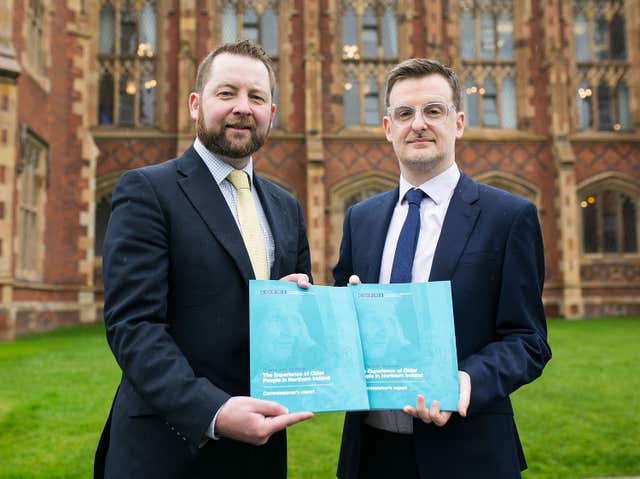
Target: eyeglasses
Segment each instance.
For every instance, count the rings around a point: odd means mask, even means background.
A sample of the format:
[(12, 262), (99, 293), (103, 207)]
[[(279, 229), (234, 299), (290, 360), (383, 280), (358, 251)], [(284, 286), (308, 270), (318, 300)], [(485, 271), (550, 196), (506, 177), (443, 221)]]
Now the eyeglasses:
[[(441, 123), (447, 117), (450, 110), (455, 110), (455, 106), (451, 103), (437, 102), (431, 102), (421, 106), (420, 109), (424, 123), (434, 124)], [(410, 106), (402, 105), (392, 108), (387, 108), (387, 115), (395, 126), (406, 126), (413, 122), (416, 114), (416, 108)]]

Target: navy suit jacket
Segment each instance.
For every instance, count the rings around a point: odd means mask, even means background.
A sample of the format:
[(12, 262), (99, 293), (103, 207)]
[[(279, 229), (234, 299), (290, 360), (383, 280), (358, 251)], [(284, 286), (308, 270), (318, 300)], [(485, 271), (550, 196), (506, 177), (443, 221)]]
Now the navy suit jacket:
[[(500, 190), (479, 184), (462, 174), (450, 202), (436, 248), (430, 276), (431, 281), (451, 280), (459, 369), (468, 372), (471, 378), (471, 402), (466, 419), (455, 413), (442, 429), (414, 419), (414, 441), (419, 469), (423, 478), (495, 479), (519, 477), (526, 465), (514, 421), (509, 394), (540, 375), (551, 354), (547, 341), (546, 323), (541, 299), (544, 275), (544, 262), (542, 238), (535, 206), (528, 201)], [(387, 231), (399, 194), (397, 188), (354, 205), (346, 213), (339, 261), (334, 269), (336, 285), (345, 285), (351, 273), (359, 275), (363, 283), (377, 283)], [(364, 413), (347, 413), (345, 420), (338, 472), (339, 478), (350, 479), (358, 478)]]
[[(205, 433), (219, 407), (231, 396), (249, 395), (249, 349), (248, 282), (254, 275), (239, 229), (218, 186), (201, 158), (191, 146), (181, 157), (164, 163), (127, 172), (120, 179), (113, 194), (112, 209), (104, 246), (105, 321), (108, 341), (123, 374), (96, 456), (95, 477), (176, 478), (206, 477), (237, 478), (261, 477), (286, 478), (286, 441), (284, 432), (275, 434), (265, 446), (256, 447), (226, 439), (206, 441)], [(254, 183), (273, 234), (275, 255), (270, 278), (277, 279), (293, 272), (310, 273), (309, 249), (300, 205), (291, 194), (254, 174)]]

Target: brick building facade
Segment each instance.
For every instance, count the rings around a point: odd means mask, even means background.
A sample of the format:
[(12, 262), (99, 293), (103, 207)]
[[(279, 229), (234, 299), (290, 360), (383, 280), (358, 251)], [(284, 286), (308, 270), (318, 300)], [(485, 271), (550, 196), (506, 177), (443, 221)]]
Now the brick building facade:
[(640, 314), (640, 0), (321, 0), (317, 2), (286, 0), (4, 0), (0, 5), (0, 340), (61, 325), (98, 321), (102, 317), (101, 248), (110, 205), (110, 194), (120, 174), (130, 168), (161, 162), (180, 153), (194, 138), (187, 102), (199, 60), (212, 48), (230, 39), (251, 38), (261, 42), (276, 61), (278, 116), (270, 140), (255, 157), (257, 171), (297, 195), (306, 213), (316, 283), (331, 283), (331, 265), (336, 261), (344, 211), (350, 204), (395, 185), (399, 173), (395, 157), (381, 129), (385, 70), (398, 61), (414, 56), (434, 57), (456, 68), (462, 80), (467, 129), (457, 148), (458, 166), (473, 178), (527, 197), (538, 206), (545, 241), (547, 273), (544, 298), (548, 314), (575, 318), (597, 315)]

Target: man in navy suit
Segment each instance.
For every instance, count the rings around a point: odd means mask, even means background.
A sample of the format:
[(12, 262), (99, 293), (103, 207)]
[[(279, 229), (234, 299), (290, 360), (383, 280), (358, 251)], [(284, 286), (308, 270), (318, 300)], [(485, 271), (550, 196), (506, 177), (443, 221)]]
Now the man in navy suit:
[[(197, 140), (182, 156), (164, 163), (126, 172), (114, 190), (111, 215), (104, 246), (105, 319), (108, 341), (123, 375), (95, 457), (94, 476), (112, 478), (260, 478), (279, 479), (286, 478), (286, 427), (313, 416), (309, 413), (290, 414), (278, 403), (249, 398), (249, 350), (248, 281), (253, 278), (282, 278), (307, 287), (310, 273), (309, 249), (300, 204), (288, 193), (253, 173), (252, 154), (265, 142), (275, 111), (272, 99), (275, 83), (272, 62), (261, 48), (248, 41), (222, 46), (205, 57), (198, 70), (195, 91), (188, 97), (191, 116), (196, 122)], [(243, 187), (245, 204), (252, 205), (256, 242), (242, 240), (246, 229), (237, 207)], [(237, 187), (231, 180), (234, 174), (246, 183)]]
[(401, 173), (398, 187), (357, 204), (346, 212), (339, 260), (334, 269), (336, 284), (438, 281), (451, 280), (459, 369), (460, 396), (457, 411), (441, 411), (437, 401), (426, 405), (423, 397), (418, 395), (415, 406), (407, 406), (401, 411), (356, 412), (346, 414), (338, 471), (341, 479), (372, 479), (396, 477), (406, 479), (497, 479), (518, 478), (526, 465), (508, 394), (538, 377), (551, 356), (541, 298), (544, 275), (543, 245), (536, 209), (530, 201), (475, 182), (459, 170), (455, 162), (455, 141), (463, 135), (464, 123), (459, 82), (454, 71), (440, 63), (425, 59), (410, 59), (394, 67), (388, 75), (385, 100), (387, 108), (383, 124), (388, 141), (392, 143)]

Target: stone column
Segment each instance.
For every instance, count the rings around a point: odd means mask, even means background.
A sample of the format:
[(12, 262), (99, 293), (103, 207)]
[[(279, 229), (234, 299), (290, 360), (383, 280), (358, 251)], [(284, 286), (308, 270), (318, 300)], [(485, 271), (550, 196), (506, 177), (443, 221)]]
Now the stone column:
[(549, 80), (550, 98), (549, 104), (551, 121), (550, 132), (553, 143), (553, 154), (557, 170), (556, 185), (558, 193), (555, 206), (557, 213), (558, 230), (561, 234), (557, 240), (557, 247), (560, 253), (560, 271), (562, 287), (559, 309), (560, 315), (567, 318), (581, 318), (584, 314), (584, 302), (582, 297), (580, 271), (579, 234), (576, 218), (578, 211), (576, 192), (575, 157), (569, 138), (572, 112), (570, 99), (574, 96), (571, 91), (571, 81), (569, 73), (569, 58), (564, 51), (562, 41), (563, 35), (571, 35), (571, 31), (562, 31), (564, 27), (561, 21), (563, 10), (569, 8), (567, 3), (555, 0), (546, 4), (544, 8), (545, 37), (545, 63)]
[(190, 146), (194, 137), (194, 130), (188, 107), (188, 95), (192, 90), (195, 82), (196, 68), (195, 60), (196, 44), (196, 0), (179, 0), (179, 34), (178, 67), (177, 126), (178, 133), (177, 138), (177, 154), (180, 154)]
[(326, 240), (325, 223), (326, 199), (324, 183), (324, 161), (322, 109), (322, 60), (319, 49), (319, 2), (305, 2), (304, 15), (305, 86), (305, 136), (307, 167), (307, 205), (306, 218), (311, 254), (314, 282), (318, 284), (326, 284)]
[(0, 341), (13, 339), (15, 332), (15, 311), (11, 308), (13, 288), (12, 258), (14, 234), (13, 223), (15, 188), (15, 169), (17, 156), (19, 152), (17, 147), (18, 101), (17, 80), (21, 72), (12, 43), (13, 0), (0, 2)]

